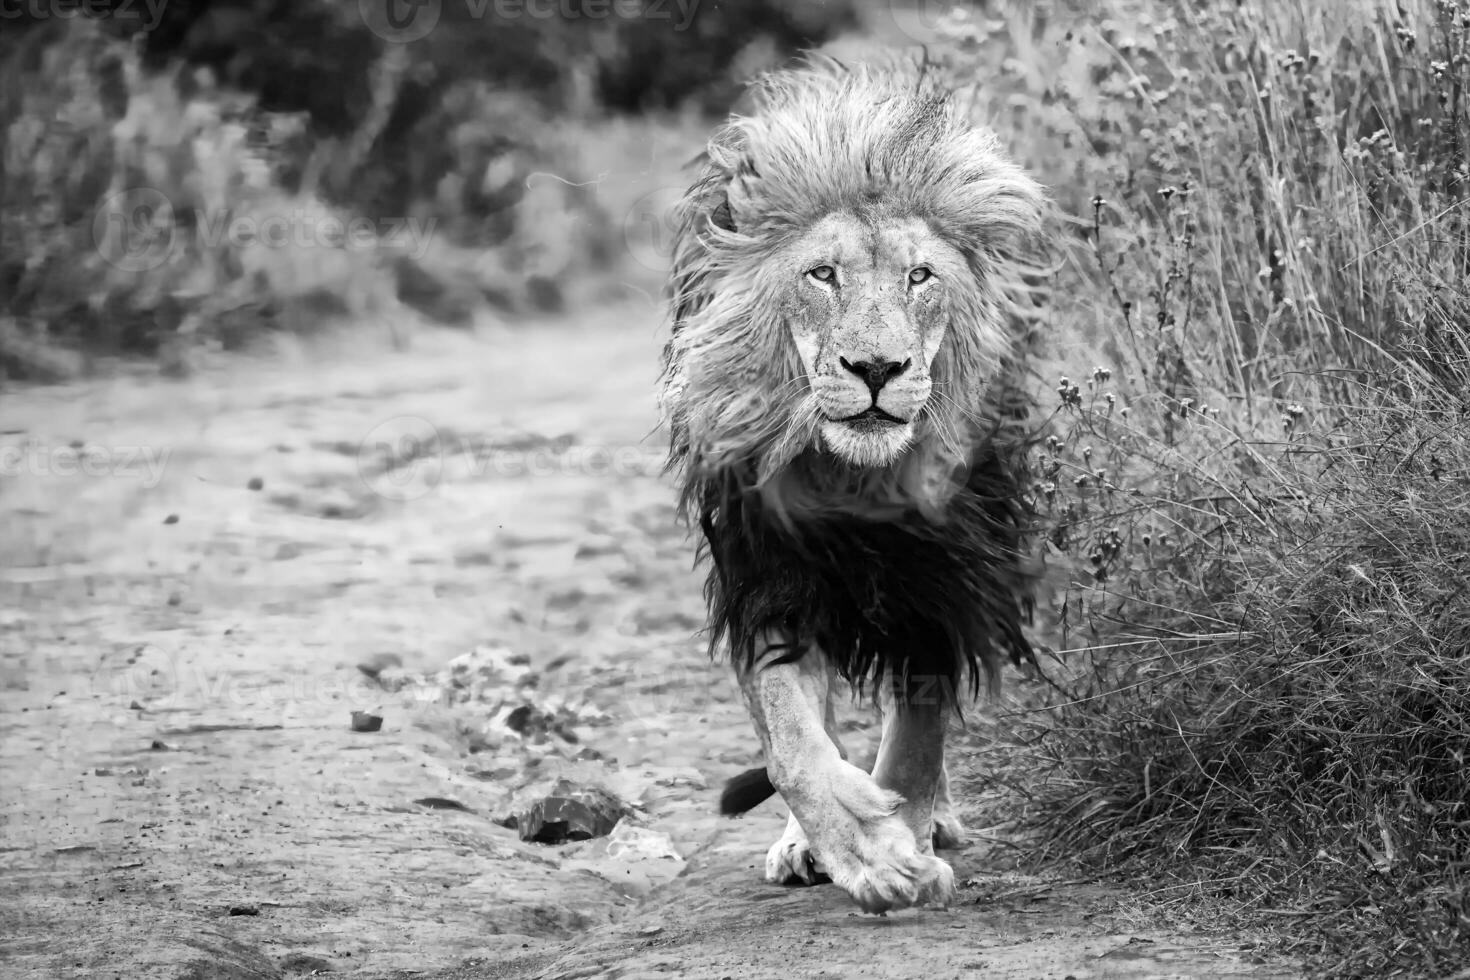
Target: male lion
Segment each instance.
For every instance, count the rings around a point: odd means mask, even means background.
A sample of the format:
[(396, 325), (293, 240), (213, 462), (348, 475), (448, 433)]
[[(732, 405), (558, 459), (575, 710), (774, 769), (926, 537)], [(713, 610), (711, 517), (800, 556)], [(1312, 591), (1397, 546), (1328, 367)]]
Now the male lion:
[[(851, 68), (821, 60), (756, 84), (754, 113), (735, 117), (711, 140), (702, 172), (681, 203), (672, 274), (673, 335), (665, 352), (662, 404), (671, 433), (671, 466), (682, 479), (681, 508), (700, 523), (711, 567), (706, 587), (713, 647), (725, 639), (769, 765), (732, 782), (722, 802), (726, 812), (748, 809), (776, 789), (793, 816), (766, 859), (767, 880), (813, 882), (823, 871), (870, 913), (952, 898), (954, 873), (932, 848), (958, 843), (962, 830), (950, 809), (943, 757), (944, 730), (960, 691), (996, 677), (1002, 656), (1030, 657), (1023, 629), (1033, 571), (1022, 553), (1030, 515), (1020, 498), (1026, 441), (1015, 380), (1022, 352), (1013, 304), (1022, 249), (1040, 234), (1043, 190), (1004, 157), (993, 134), (970, 127), (953, 96), (919, 67)], [(875, 691), (884, 716), (881, 744), (871, 775), (847, 761), (832, 720), (833, 675)]]

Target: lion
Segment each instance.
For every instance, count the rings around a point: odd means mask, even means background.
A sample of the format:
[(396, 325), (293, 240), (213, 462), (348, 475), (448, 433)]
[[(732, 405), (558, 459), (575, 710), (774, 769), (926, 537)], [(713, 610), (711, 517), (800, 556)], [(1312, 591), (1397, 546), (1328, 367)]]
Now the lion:
[[(1031, 516), (1024, 489), (1029, 439), (1020, 380), (1026, 348), (1023, 275), (1040, 236), (1046, 201), (1043, 189), (1004, 154), (994, 133), (970, 125), (955, 95), (921, 65), (853, 66), (817, 59), (754, 83), (752, 113), (732, 117), (709, 142), (699, 175), (677, 209), (670, 286), (673, 328), (664, 356), (660, 398), (683, 515), (702, 532), (712, 656), (725, 643), (768, 765), (730, 781), (721, 804), (726, 813), (741, 812), (778, 791), (791, 811), (786, 831), (767, 853), (766, 878), (775, 883), (813, 883), (825, 875), (869, 913), (951, 900), (954, 871), (933, 850), (962, 842), (944, 764), (945, 731), (963, 695), (995, 684), (1002, 661), (1032, 658), (1025, 632), (1037, 570), (1029, 555)], [(881, 744), (870, 773), (848, 761), (831, 710), (839, 678), (875, 699), (882, 713)]]

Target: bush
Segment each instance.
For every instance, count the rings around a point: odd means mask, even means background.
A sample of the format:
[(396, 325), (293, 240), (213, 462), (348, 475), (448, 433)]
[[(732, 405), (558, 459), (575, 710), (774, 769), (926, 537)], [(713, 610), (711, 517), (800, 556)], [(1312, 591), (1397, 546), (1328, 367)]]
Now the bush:
[[(724, 109), (744, 78), (852, 23), (851, 5), (829, 4), (817, 15), (788, 0), (696, 7), (684, 25), (670, 4), (622, 3), (602, 17), (499, 16), (491, 5), (444, 3), (441, 26), (414, 43), (390, 43), (367, 28), (357, 0), (221, 0), (163, 6), (156, 26), (137, 16), (59, 20), (35, 12), (7, 21), (0, 57), (0, 376), (53, 376), (77, 368), (67, 350), (147, 353), (180, 367), (197, 341), (234, 348), (265, 329), (303, 329), (330, 317), (377, 324), (397, 339), (405, 309), (461, 325), (486, 301), (513, 309), (560, 307), (568, 270), (613, 266), (622, 256), (616, 221), (599, 195), (602, 178), (649, 170), (648, 149), (665, 144), (652, 120), (645, 139), (632, 142), (608, 117), (618, 112)], [(365, 217), (382, 237), (353, 247), (239, 247), (216, 234), (237, 221), (324, 225)], [(406, 221), (433, 232), (430, 250), (382, 232)], [(118, 263), (118, 249), (157, 244), (163, 261)], [(593, 159), (598, 152), (626, 143), (623, 159)], [(688, 152), (658, 163), (673, 173)]]
[(1470, 7), (1456, 0), (1409, 4), (1138, 1), (1045, 9), (1013, 4), (999, 22), (955, 16), (946, 67), (962, 79), (986, 78), (985, 105), (1073, 217), (1055, 288), (1054, 433), (1037, 463), (1036, 486), (1058, 575), (1053, 613), (1062, 650), (1061, 695), (1019, 725), (1040, 774), (1024, 785), (1051, 836), (1050, 855), (1073, 855), (1113, 870), (1175, 873), (1186, 891), (1282, 918), (1329, 976), (1443, 975), (1470, 956), (1470, 900), (1463, 863), (1470, 846), (1470, 686), (1466, 564), (1470, 427), (1463, 405), (1470, 382), (1470, 165)]
[[(1079, 646), (1088, 647), (1048, 724), (1022, 726), (1045, 775), (1032, 792), (1054, 836), (1046, 851), (1142, 874), (1168, 868), (1203, 894), (1246, 909), (1288, 910), (1291, 928), (1321, 942), (1319, 964), (1329, 976), (1444, 975), (1470, 952), (1470, 894), (1462, 863), (1470, 843), (1470, 785), (1465, 756), (1470, 747), (1470, 614), (1470, 447), (1463, 410), (1425, 371), (1378, 379), (1386, 394), (1361, 398), (1357, 417), (1331, 440), (1300, 435), (1259, 475), (1220, 479), (1206, 515), (1195, 498), (1150, 501), (1140, 514), (1107, 513), (1123, 534), (1097, 531), (1070, 549), (1089, 549), (1090, 583), (1076, 582), (1069, 597), (1083, 608)], [(1172, 537), (1137, 529), (1171, 517)]]
[(384, 263), (378, 247), (322, 247), (322, 242), (244, 245), (226, 233), (235, 223), (285, 219), (303, 227), (316, 227), (333, 214), (314, 195), (284, 191), (280, 177), (281, 150), (302, 137), (300, 118), (260, 111), (252, 96), (215, 89), (206, 75), (180, 87), (172, 76), (145, 73), (133, 46), (91, 22), (77, 21), (50, 32), (50, 39), (8, 63), (16, 109), (5, 131), (4, 241), (0, 241), (0, 274), (11, 285), (0, 305), (0, 364), (10, 376), (63, 374), (66, 362), (55, 353), (70, 348), (92, 352), (140, 352), (161, 356), (166, 366), (183, 367), (187, 346), (200, 338), (232, 348), (268, 327), (305, 325), (325, 311), (363, 316), (393, 312), (396, 301), (374, 269)]

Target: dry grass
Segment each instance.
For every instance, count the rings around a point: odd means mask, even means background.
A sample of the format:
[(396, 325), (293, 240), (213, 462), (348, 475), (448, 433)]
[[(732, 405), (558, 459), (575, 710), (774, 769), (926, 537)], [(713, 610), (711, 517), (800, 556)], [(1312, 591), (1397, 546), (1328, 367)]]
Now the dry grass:
[(956, 20), (948, 67), (961, 77), (984, 78), (980, 103), (1056, 193), (1077, 234), (1064, 246), (1052, 327), (1054, 435), (1037, 464), (1036, 494), (1047, 513), (1058, 581), (1053, 609), (1061, 690), (1044, 709), (1014, 718), (1028, 764), (1020, 785), (1049, 835), (1045, 853), (1169, 882), (1160, 894), (1206, 899), (1280, 925), (1323, 975), (1444, 977), (1470, 958), (1470, 769), (1470, 420), (1463, 405), (1470, 386), (1470, 6), (1461, 1), (1135, 2), (1048, 10), (1015, 3), (1000, 21)]
[(1438, 976), (1465, 956), (1470, 929), (1464, 861), (1470, 849), (1470, 783), (1465, 774), (1470, 727), (1470, 491), (1458, 476), (1470, 461), (1464, 438), (1440, 439), (1445, 428), (1464, 426), (1457, 405), (1438, 415), (1408, 419), (1385, 410), (1375, 440), (1290, 461), (1293, 495), (1218, 521), (1225, 539), (1195, 548), (1203, 564), (1188, 581), (1167, 570), (1120, 587), (1093, 585), (1088, 597), (1102, 640), (1071, 668), (1068, 697), (1022, 727), (1047, 775), (1032, 791), (1053, 834), (1047, 852), (1135, 872), (1168, 871), (1201, 886), (1199, 894), (1239, 901), (1244, 910), (1288, 910), (1287, 927), (1314, 940), (1330, 975), (1383, 976), (1396, 967)]

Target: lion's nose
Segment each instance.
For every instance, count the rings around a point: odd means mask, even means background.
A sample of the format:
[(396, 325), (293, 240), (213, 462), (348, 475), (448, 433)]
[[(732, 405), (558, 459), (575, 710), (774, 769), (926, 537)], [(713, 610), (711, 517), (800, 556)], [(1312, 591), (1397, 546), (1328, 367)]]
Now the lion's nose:
[(851, 363), (845, 358), (840, 358), (840, 363), (844, 369), (862, 378), (875, 399), (882, 388), (892, 379), (899, 376), (911, 366), (912, 362), (911, 358), (901, 362), (889, 360), (873, 361), (863, 360)]

